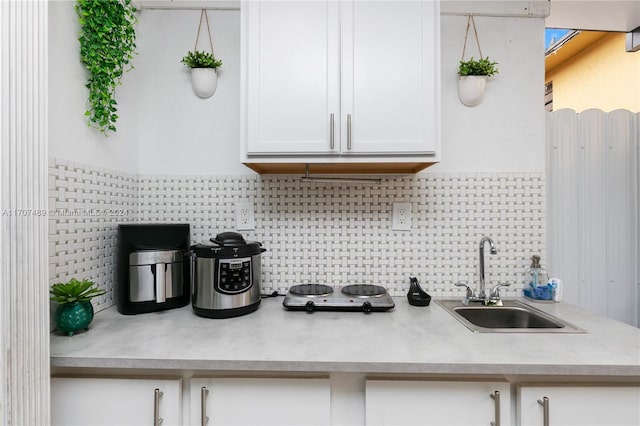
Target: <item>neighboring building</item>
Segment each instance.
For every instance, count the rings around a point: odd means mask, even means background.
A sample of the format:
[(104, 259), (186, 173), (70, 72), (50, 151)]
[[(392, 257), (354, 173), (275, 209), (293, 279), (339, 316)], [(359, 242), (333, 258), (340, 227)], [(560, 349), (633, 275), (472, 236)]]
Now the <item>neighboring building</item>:
[(635, 112), (640, 112), (640, 50), (630, 51), (627, 33), (621, 32), (571, 31), (548, 48), (545, 52), (545, 99), (546, 109), (550, 111), (569, 107), (579, 112), (591, 108), (595, 108), (607, 111), (618, 109), (625, 109)]

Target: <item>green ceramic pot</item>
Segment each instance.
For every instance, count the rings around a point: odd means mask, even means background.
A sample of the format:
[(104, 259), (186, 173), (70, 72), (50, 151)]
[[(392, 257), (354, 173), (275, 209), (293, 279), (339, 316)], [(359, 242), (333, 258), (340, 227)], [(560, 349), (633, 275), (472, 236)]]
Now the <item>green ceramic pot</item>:
[(72, 336), (76, 331), (83, 330), (88, 330), (88, 327), (92, 320), (94, 315), (94, 311), (90, 301), (78, 302), (62, 304), (57, 306), (54, 318), (57, 329), (63, 333)]

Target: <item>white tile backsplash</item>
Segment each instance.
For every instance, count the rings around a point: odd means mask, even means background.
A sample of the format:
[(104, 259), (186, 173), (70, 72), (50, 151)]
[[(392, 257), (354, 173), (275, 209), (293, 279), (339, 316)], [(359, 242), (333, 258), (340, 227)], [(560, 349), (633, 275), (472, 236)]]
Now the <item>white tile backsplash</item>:
[(138, 207), (139, 184), (137, 176), (115, 171), (92, 167), (53, 158), (49, 166), (49, 251), (50, 255), (49, 270), (50, 284), (68, 281), (71, 277), (91, 279), (108, 293), (93, 300), (94, 310), (99, 311), (115, 304), (116, 300), (114, 289), (116, 278), (116, 232), (118, 223), (136, 222), (139, 216)]
[[(205, 242), (220, 232), (234, 230), (235, 203), (248, 202), (254, 205), (256, 230), (242, 232), (246, 239), (261, 241), (267, 250), (263, 255), (263, 292), (284, 291), (292, 284), (313, 282), (332, 284), (375, 283), (387, 287), (393, 296), (403, 296), (408, 288), (410, 276), (417, 276), (422, 286), (435, 297), (462, 295), (461, 291), (453, 286), (456, 282), (477, 283), (478, 244), (482, 236), (488, 235), (497, 243), (498, 255), (490, 256), (487, 249), (486, 272), (488, 285), (507, 282), (515, 284), (502, 294), (515, 297), (522, 286), (521, 275), (532, 254), (541, 254), (544, 263), (546, 252), (545, 178), (543, 173), (472, 173), (422, 174), (407, 176), (383, 176), (381, 185), (308, 183), (300, 181), (298, 175), (170, 176), (131, 175), (53, 159), (50, 170), (50, 209), (90, 208), (128, 211), (124, 216), (51, 217), (51, 275), (53, 283), (77, 275), (91, 277), (109, 292), (98, 303), (98, 310), (114, 304), (116, 228), (119, 222), (190, 222), (192, 242)], [(413, 229), (409, 231), (391, 231), (391, 212), (393, 202), (411, 202)]]

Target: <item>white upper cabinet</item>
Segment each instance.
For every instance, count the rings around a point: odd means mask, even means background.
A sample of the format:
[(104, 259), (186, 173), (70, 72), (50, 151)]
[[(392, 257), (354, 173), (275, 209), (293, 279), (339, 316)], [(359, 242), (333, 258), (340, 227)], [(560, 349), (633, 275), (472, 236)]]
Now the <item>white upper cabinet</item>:
[(286, 2), (255, 1), (246, 3), (245, 10), (247, 22), (246, 58), (247, 62), (245, 86), (247, 93), (246, 115), (248, 151), (252, 154), (330, 153), (339, 151), (338, 145), (331, 149), (330, 115), (334, 116), (334, 123), (339, 124), (339, 24), (338, 15), (339, 3), (334, 1), (312, 1)]
[[(342, 10), (342, 111), (343, 134), (342, 153), (351, 154), (435, 154), (437, 136), (438, 97), (435, 65), (439, 66), (434, 40), (438, 40), (435, 2), (408, 1), (358, 1), (344, 4)], [(351, 116), (351, 133), (346, 123)]]
[(275, 163), (424, 162), (431, 163), (439, 161), (439, 3), (432, 1), (329, 1), (250, 1), (242, 4), (242, 151), (241, 156), (244, 163)]

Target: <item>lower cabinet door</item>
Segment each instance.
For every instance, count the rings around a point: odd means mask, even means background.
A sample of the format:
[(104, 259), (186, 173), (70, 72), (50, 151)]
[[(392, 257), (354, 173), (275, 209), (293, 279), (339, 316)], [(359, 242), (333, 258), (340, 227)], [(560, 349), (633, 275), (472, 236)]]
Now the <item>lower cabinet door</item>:
[(297, 378), (289, 379), (253, 378), (217, 378), (213, 379), (193, 378), (191, 382), (190, 425), (234, 426), (238, 425), (283, 426), (288, 425), (295, 426), (318, 425), (325, 426), (331, 424), (330, 400), (330, 379), (311, 379)]
[(53, 377), (51, 381), (51, 425), (69, 426), (76, 425), (80, 426), (99, 425), (129, 426), (140, 425), (150, 426), (154, 425), (182, 425), (181, 414), (181, 379), (129, 379), (107, 378), (64, 378)]
[(518, 389), (518, 410), (519, 424), (525, 426), (640, 426), (640, 387), (634, 386), (529, 386), (521, 385)]
[(491, 424), (498, 426), (509, 426), (511, 414), (510, 384), (505, 382), (478, 382), (367, 380), (365, 389), (366, 413), (366, 425), (385, 425), (402, 426), (406, 425), (437, 426), (455, 425), (460, 426), (487, 426)]

